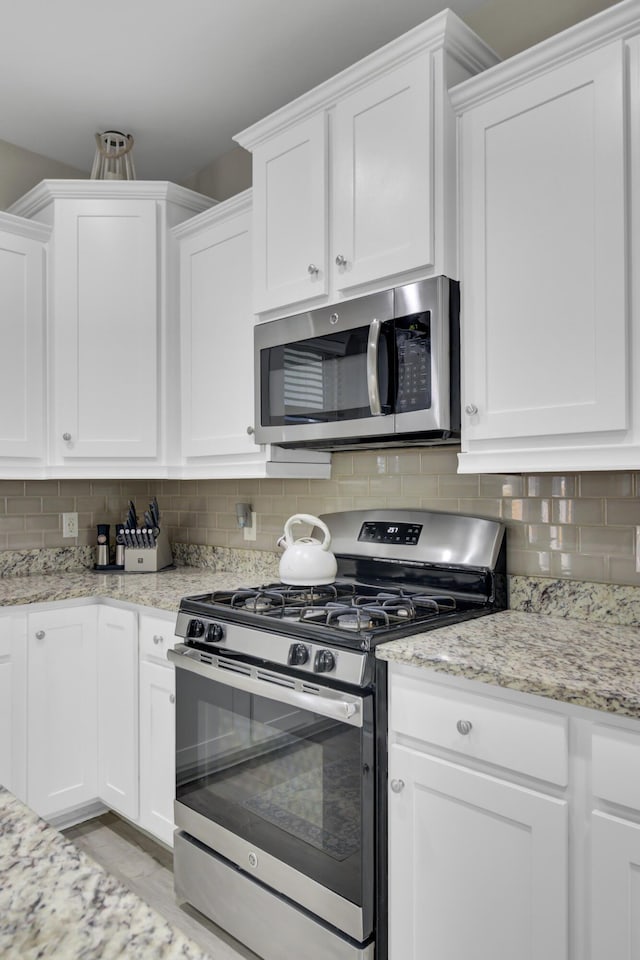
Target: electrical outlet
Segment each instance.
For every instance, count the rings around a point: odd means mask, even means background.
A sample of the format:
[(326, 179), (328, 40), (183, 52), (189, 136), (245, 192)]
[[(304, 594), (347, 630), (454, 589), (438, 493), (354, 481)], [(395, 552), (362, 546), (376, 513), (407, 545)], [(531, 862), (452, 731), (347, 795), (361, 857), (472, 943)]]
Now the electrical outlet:
[(251, 525), (243, 528), (244, 532), (244, 539), (247, 541), (256, 541), (257, 531), (257, 526), (256, 513), (253, 511), (251, 511)]
[(64, 538), (74, 538), (78, 536), (78, 514), (74, 512), (62, 513), (62, 526), (63, 530), (62, 534)]

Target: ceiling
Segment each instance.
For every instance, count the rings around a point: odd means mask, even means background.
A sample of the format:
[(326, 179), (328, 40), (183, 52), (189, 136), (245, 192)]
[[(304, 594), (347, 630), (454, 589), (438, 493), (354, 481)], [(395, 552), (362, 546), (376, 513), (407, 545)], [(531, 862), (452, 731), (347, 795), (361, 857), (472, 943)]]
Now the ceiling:
[[(3, 49), (0, 61), (0, 88), (3, 92), (0, 114), (0, 139), (90, 173), (95, 151), (94, 133), (115, 129), (135, 136), (133, 155), (138, 179), (184, 180), (233, 147), (233, 135), (444, 8), (440, 0), (109, 0), (104, 4), (91, 0), (5, 0), (3, 7)], [(487, 0), (450, 0), (449, 6), (463, 18)]]

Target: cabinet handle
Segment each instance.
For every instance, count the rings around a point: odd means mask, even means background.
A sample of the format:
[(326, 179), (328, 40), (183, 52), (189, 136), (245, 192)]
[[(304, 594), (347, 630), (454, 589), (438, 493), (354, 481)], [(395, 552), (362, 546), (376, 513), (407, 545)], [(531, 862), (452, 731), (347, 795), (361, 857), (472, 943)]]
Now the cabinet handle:
[(467, 404), (465, 407), (465, 411), (467, 415), (472, 416), (476, 415), (478, 412), (478, 407), (474, 404)]
[(36, 639), (40, 640), (44, 639), (45, 635), (46, 635), (44, 630), (38, 630), (35, 634)]
[(471, 732), (472, 728), (472, 722), (467, 720), (459, 720), (456, 725), (458, 732), (462, 735), (466, 736)]
[(347, 260), (342, 254), (338, 254), (335, 259), (335, 263), (338, 267), (342, 267), (346, 266), (347, 262)]
[(405, 782), (401, 779), (395, 779), (390, 782), (391, 789), (395, 794), (399, 793), (403, 790), (405, 786)]
[(314, 276), (318, 274), (319, 272), (319, 267), (312, 263), (310, 264), (309, 264), (307, 269), (310, 276)]
[(64, 434), (63, 432), (62, 439), (66, 442), (67, 442), (71, 441), (72, 437), (70, 433), (69, 432), (65, 432)]
[(169, 700), (171, 704), (174, 704), (175, 702), (175, 696), (172, 692), (169, 696)]
[(246, 433), (250, 436), (254, 434), (255, 432), (255, 430), (253, 426), (248, 426), (246, 429)]
[(163, 636), (161, 635), (155, 635), (154, 634), (153, 639), (154, 644), (158, 644), (162, 642), (163, 642)]

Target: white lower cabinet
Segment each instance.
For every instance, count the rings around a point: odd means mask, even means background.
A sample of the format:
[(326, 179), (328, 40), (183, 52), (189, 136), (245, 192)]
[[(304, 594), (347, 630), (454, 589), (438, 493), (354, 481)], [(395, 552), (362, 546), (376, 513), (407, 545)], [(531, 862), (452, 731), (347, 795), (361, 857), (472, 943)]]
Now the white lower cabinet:
[[(424, 958), (514, 960), (568, 960), (569, 803), (563, 792), (567, 782), (567, 723), (565, 718), (432, 684), (411, 671), (390, 667), (389, 826), (389, 960), (416, 960)], [(520, 747), (516, 755), (513, 750), (515, 728)]]
[(69, 809), (93, 801), (97, 796), (97, 650), (96, 640), (97, 606), (89, 605), (34, 612), (28, 615), (27, 643), (28, 651), (27, 735), (28, 777), (27, 801), (29, 805), (44, 818), (58, 815)]
[(8, 789), (21, 799), (26, 801), (26, 666), (27, 662), (26, 641), (26, 616), (22, 614), (0, 616), (0, 784)]
[(97, 607), (98, 761), (98, 793), (101, 800), (113, 810), (132, 820), (138, 817), (138, 633), (137, 614), (132, 610), (103, 605)]
[(589, 960), (636, 960), (640, 955), (640, 732), (603, 724), (594, 726), (592, 738), (592, 786), (593, 800), (591, 814), (591, 954)]
[(170, 620), (148, 615), (140, 615), (140, 694), (139, 703), (140, 725), (140, 800), (139, 825), (172, 847), (174, 826), (173, 801), (175, 790), (175, 670), (166, 657), (166, 653), (178, 639), (174, 635), (174, 617)]

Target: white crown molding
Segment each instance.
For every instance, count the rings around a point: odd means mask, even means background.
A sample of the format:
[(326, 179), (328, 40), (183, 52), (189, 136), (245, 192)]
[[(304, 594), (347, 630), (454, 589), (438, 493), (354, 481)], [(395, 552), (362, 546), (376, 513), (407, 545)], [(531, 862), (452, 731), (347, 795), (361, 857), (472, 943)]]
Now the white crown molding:
[(42, 181), (11, 206), (9, 212), (18, 216), (33, 217), (55, 199), (149, 199), (162, 200), (175, 203), (196, 213), (203, 211), (216, 203), (213, 199), (168, 181), (130, 181), (78, 179), (47, 179)]
[(172, 227), (171, 232), (176, 238), (183, 238), (196, 233), (208, 226), (219, 224), (242, 214), (251, 212), (252, 206), (252, 189), (250, 188), (219, 203), (176, 226)]
[(239, 145), (250, 151), (277, 133), (323, 109), (327, 109), (365, 84), (421, 53), (443, 50), (474, 72), (485, 69), (498, 61), (496, 54), (451, 10), (446, 9), (346, 69), (233, 137)]
[(495, 96), (508, 89), (526, 82), (561, 64), (578, 58), (608, 43), (627, 38), (640, 32), (640, 0), (621, 0), (623, 1), (547, 39), (478, 75), (452, 88), (449, 92), (454, 111), (458, 114)]
[(47, 242), (50, 238), (52, 229), (49, 225), (38, 223), (4, 211), (0, 211), (0, 228), (5, 230), (13, 235), (21, 236), (28, 239), (32, 239)]

